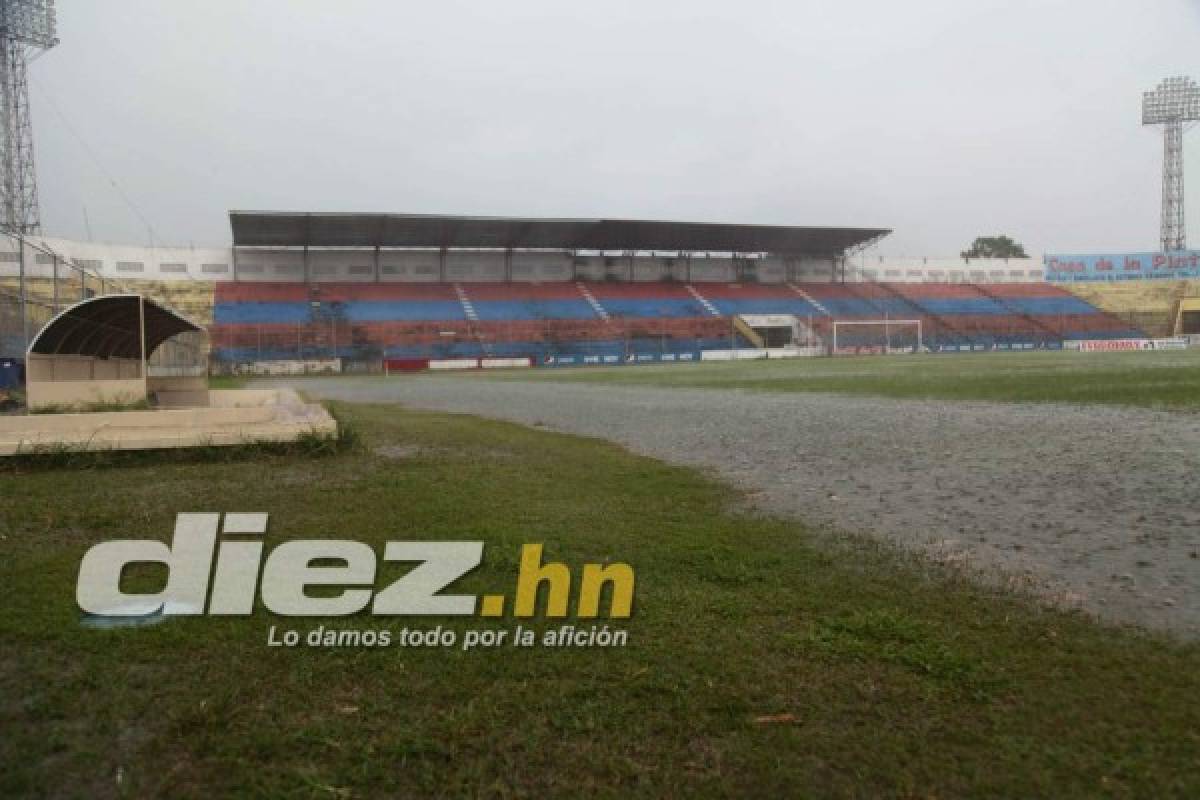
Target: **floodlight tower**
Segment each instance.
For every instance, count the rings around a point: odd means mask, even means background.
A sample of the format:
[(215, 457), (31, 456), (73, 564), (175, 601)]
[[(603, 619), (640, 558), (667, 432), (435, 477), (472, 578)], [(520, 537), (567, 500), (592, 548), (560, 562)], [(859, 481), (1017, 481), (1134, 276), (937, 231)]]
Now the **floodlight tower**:
[(54, 0), (0, 0), (0, 127), (0, 229), (17, 233), (38, 233), (40, 228), (40, 218), (34, 161), (28, 87), (26, 74), (28, 63), (43, 51), (57, 45)]
[(1190, 78), (1178, 76), (1164, 79), (1154, 91), (1143, 93), (1142, 125), (1164, 125), (1164, 148), (1161, 235), (1161, 247), (1164, 252), (1186, 249), (1184, 205), (1183, 129), (1185, 122), (1200, 120), (1200, 87)]

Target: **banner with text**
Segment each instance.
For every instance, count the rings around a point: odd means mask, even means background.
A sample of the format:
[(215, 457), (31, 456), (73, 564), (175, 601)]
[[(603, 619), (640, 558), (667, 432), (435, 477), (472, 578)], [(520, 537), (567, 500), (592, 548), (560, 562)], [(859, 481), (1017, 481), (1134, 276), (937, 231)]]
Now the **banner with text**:
[(1044, 255), (1045, 277), (1049, 281), (1071, 282), (1076, 281), (1116, 281), (1149, 279), (1200, 278), (1200, 251), (1189, 250), (1166, 253), (1158, 252), (1100, 255)]

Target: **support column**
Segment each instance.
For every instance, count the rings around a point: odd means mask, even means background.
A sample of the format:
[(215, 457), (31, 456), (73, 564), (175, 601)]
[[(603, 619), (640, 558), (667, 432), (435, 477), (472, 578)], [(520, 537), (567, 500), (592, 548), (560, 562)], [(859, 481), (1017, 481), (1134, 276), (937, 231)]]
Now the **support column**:
[(1161, 237), (1161, 246), (1164, 253), (1185, 249), (1184, 182), (1183, 157), (1183, 122), (1176, 118), (1166, 123), (1164, 134), (1164, 154)]
[(146, 351), (144, 304), (144, 296), (139, 295), (139, 323), (140, 369), (143, 386), (143, 395), (148, 398)]
[(23, 343), (22, 355), (28, 350), (30, 343), (28, 310), (27, 305), (27, 295), (25, 269), (25, 249), (23, 237), (18, 234), (17, 239), (19, 251), (19, 299), (21, 310), (21, 316)]

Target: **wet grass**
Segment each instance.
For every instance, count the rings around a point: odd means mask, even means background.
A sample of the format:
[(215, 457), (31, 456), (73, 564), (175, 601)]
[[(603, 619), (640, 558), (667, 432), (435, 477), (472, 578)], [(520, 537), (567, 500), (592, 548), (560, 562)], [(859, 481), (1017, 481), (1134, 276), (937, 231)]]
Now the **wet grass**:
[[(361, 445), (311, 460), (271, 455), (216, 463), (131, 463), (117, 469), (0, 474), (0, 796), (136, 797), (610, 796), (1195, 797), (1200, 789), (1200, 647), (1097, 625), (1078, 615), (1042, 610), (862, 540), (828, 541), (798, 523), (735, 514), (737, 495), (696, 472), (637, 457), (610, 444), (467, 417), (406, 411), (390, 405), (341, 407)], [(81, 556), (92, 543), (117, 538), (167, 538), (180, 511), (268, 511), (268, 548), (292, 538), (354, 538), (381, 548), (386, 539), (483, 539), (485, 564), (455, 587), (470, 594), (511, 588), (521, 543), (546, 542), (547, 557), (568, 563), (625, 560), (637, 569), (638, 590), (628, 646), (621, 649), (292, 649), (265, 646), (271, 625), (297, 628), (512, 627), (513, 619), (283, 619), (260, 609), (248, 618), (177, 618), (152, 627), (106, 631), (82, 628), (73, 590)], [(132, 577), (146, 590), (163, 578), (152, 570)], [(403, 572), (389, 564), (380, 584)]]
[(98, 413), (136, 411), (144, 411), (152, 408), (148, 400), (142, 399), (131, 401), (99, 401), (76, 404), (46, 404), (27, 412), (32, 415), (55, 414)]
[(213, 375), (208, 378), (209, 388), (216, 390), (239, 389), (245, 387), (249, 381), (248, 376), (238, 375)]
[[(956, 401), (1047, 402), (1140, 406), (1153, 408), (1194, 410), (1200, 407), (1200, 348), (1182, 351), (1115, 353), (1046, 352), (841, 357), (602, 368), (546, 369), (487, 375), (509, 380), (538, 380), (667, 387), (714, 388), (782, 392), (826, 392)], [(478, 375), (462, 375), (463, 379), (477, 379)]]

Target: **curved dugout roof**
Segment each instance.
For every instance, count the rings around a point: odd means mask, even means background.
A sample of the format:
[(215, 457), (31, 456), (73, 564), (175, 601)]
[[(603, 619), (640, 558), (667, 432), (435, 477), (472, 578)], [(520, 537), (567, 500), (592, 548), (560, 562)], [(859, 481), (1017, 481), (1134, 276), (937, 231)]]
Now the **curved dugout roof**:
[[(138, 322), (143, 313), (145, 321), (145, 353), (147, 357), (166, 340), (180, 333), (202, 330), (198, 326), (175, 313), (139, 295), (122, 294), (93, 297), (80, 302), (62, 311), (41, 329), (29, 346), (29, 354), (53, 355), (58, 354), (90, 356), (101, 358), (124, 358), (137, 359), (141, 357), (141, 341)], [(144, 304), (144, 313), (139, 310), (140, 304)]]
[(890, 229), (778, 226), (636, 220), (517, 218), (399, 214), (229, 211), (234, 246), (259, 247), (416, 247), (565, 249), (570, 250), (664, 250), (833, 255), (890, 233)]

